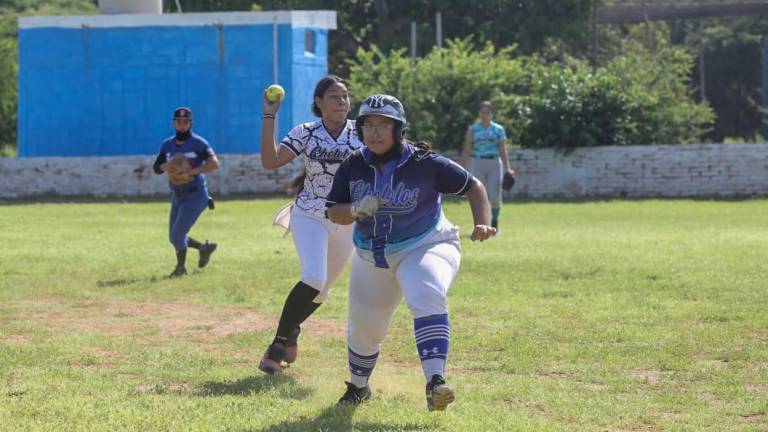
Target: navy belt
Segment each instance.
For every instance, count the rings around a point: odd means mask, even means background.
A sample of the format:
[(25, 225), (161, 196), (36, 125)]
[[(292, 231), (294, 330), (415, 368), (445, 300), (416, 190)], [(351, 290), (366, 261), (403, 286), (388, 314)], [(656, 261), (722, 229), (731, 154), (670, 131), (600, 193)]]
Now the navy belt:
[(178, 197), (184, 196), (192, 193), (198, 191), (199, 187), (198, 186), (194, 186), (194, 187), (187, 189), (181, 189), (173, 188), (172, 190), (174, 194)]
[(499, 157), (500, 156), (473, 156), (473, 157), (481, 159), (495, 159)]

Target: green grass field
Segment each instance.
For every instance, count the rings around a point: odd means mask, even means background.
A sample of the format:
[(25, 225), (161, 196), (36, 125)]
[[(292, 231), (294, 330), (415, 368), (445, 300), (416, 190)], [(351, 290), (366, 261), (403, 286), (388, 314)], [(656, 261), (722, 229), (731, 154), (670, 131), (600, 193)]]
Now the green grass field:
[[(272, 335), (283, 300), (299, 275), (292, 241), (270, 225), (272, 214), (286, 200), (220, 201), (217, 210), (204, 214), (192, 234), (202, 240), (209, 238), (221, 244), (208, 268), (176, 281), (162, 278), (174, 268), (173, 250), (166, 240), (167, 203), (0, 205), (0, 430), (78, 431), (221, 430), (234, 431), (768, 431), (768, 202), (651, 201), (570, 203), (517, 203), (504, 206), (501, 236), (479, 245), (463, 238), (463, 263), (449, 296), (453, 336), (448, 375), (458, 400), (441, 414), (426, 411), (423, 382), (407, 306), (400, 307), (372, 379), (373, 401), (354, 410), (334, 408), (347, 377), (345, 333), (347, 273), (335, 286), (332, 297), (305, 326), (298, 362), (281, 376), (263, 376), (256, 365)], [(447, 203), (446, 213), (467, 235), (471, 216), (467, 203)]]

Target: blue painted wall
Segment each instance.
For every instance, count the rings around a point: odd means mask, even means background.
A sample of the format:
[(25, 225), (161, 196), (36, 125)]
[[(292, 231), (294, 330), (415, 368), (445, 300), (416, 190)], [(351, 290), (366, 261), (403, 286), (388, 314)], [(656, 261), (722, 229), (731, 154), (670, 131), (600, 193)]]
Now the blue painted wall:
[[(185, 105), (191, 108), (195, 117), (193, 130), (207, 138), (218, 153), (258, 153), (262, 107), (261, 96), (263, 89), (273, 82), (273, 25), (211, 25), (188, 27), (55, 28), (51, 27), (21, 29), (19, 33), (19, 87), (18, 142), (19, 156), (85, 156), (155, 154), (162, 140), (174, 133), (170, 118), (175, 107)], [(287, 98), (280, 111), (279, 132), (280, 138), (296, 123), (314, 119), (309, 108), (315, 83), (327, 73), (327, 29), (295, 28), (285, 24), (278, 27), (279, 49), (279, 82), (286, 88)], [(306, 31), (314, 32), (315, 53), (305, 53)]]

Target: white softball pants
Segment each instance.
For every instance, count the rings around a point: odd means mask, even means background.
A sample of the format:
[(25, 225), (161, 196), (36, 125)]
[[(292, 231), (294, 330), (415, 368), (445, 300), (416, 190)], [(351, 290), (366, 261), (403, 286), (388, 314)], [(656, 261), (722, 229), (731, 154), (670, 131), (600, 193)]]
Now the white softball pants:
[(290, 228), (301, 266), (301, 281), (319, 291), (313, 302), (318, 303), (324, 302), (329, 296), (331, 287), (342, 273), (349, 259), (353, 249), (352, 235), (355, 224), (345, 225), (334, 224), (330, 220), (318, 217), (294, 206), (291, 215)]
[(367, 356), (377, 353), (391, 323), (396, 308), (404, 296), (414, 319), (427, 316), (447, 313), (447, 292), (459, 269), (461, 256), (457, 231), (455, 240), (444, 240), (437, 243), (431, 242), (407, 251), (386, 257), (391, 268), (386, 269), (378, 268), (370, 261), (355, 253), (352, 259), (349, 292), (348, 344), (351, 350), (360, 355)]
[(501, 187), (504, 175), (502, 162), (500, 157), (492, 159), (486, 159), (473, 157), (470, 162), (469, 172), (475, 177), (482, 182), (486, 189), (488, 198), (492, 208), (496, 209), (501, 208), (502, 200), (502, 189)]

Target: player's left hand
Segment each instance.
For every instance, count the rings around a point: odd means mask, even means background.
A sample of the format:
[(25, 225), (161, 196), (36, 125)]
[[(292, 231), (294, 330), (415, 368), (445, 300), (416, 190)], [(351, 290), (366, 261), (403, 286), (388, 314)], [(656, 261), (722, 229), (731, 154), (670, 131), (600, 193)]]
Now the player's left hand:
[(380, 205), (385, 204), (385, 201), (372, 195), (367, 195), (357, 202), (352, 203), (351, 210), (353, 216), (360, 220), (373, 216), (377, 211)]
[(171, 183), (175, 185), (181, 185), (189, 183), (195, 179), (187, 172), (178, 172), (172, 173), (168, 172), (168, 177)]
[(471, 241), (484, 241), (491, 237), (496, 235), (497, 229), (487, 225), (475, 225), (474, 229), (470, 237)]

